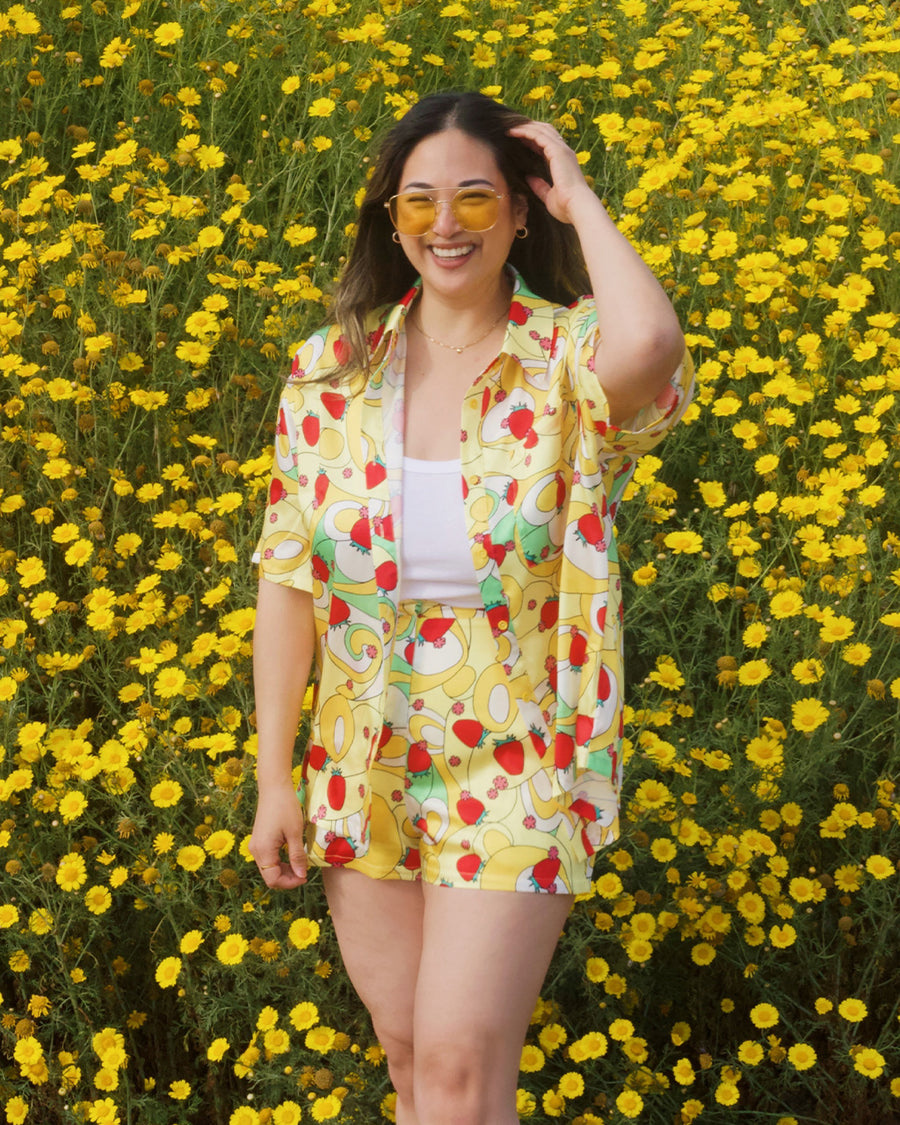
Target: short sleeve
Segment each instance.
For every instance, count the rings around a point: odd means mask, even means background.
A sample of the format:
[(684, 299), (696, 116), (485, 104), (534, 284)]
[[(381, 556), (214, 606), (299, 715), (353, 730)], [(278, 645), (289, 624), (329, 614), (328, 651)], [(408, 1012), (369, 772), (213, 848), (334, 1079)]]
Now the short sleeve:
[(585, 297), (568, 311), (566, 359), (576, 398), (581, 408), (582, 419), (604, 445), (619, 454), (636, 459), (655, 446), (682, 417), (691, 400), (694, 383), (693, 363), (687, 350), (666, 386), (653, 402), (644, 407), (622, 425), (614, 426), (608, 422), (609, 410), (606, 398), (594, 372), (594, 355), (598, 333), (596, 313), (592, 297)]
[(258, 565), (261, 578), (311, 593), (313, 586), (313, 576), (310, 564), (310, 515), (312, 494), (301, 460), (300, 428), (296, 420), (302, 416), (302, 393), (297, 384), (289, 384), (280, 401), (276, 425), (272, 469), (262, 530), (253, 559)]

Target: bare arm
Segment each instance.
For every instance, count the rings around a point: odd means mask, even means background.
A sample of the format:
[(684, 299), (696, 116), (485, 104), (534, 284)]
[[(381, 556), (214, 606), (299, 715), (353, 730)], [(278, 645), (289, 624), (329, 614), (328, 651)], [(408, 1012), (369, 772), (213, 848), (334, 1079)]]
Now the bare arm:
[(607, 398), (612, 423), (622, 423), (659, 396), (684, 356), (684, 338), (670, 301), (648, 266), (620, 232), (584, 178), (575, 156), (553, 127), (545, 123), (533, 122), (509, 130), (543, 154), (550, 167), (553, 185), (534, 177), (528, 183), (555, 218), (574, 226), (580, 240), (596, 305), (600, 340), (595, 357), (595, 372)]
[[(314, 655), (315, 639), (312, 594), (260, 579), (253, 642), (254, 683), (258, 739), (257, 775), (258, 789), (257, 810), (249, 848), (268, 886), (284, 889), (292, 889), (306, 881), (307, 863), (303, 835), (303, 816), (292, 779), (293, 751), (306, 687)], [(281, 861), (280, 849), (287, 846), (289, 862)]]

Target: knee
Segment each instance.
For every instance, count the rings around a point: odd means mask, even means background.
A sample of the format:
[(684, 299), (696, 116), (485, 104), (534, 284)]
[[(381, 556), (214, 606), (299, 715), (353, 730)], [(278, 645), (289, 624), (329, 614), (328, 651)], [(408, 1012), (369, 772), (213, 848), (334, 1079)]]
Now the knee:
[(391, 1082), (401, 1101), (412, 1105), (414, 1072), (414, 1054), (412, 1036), (401, 1029), (380, 1027), (376, 1024), (375, 1029), (379, 1042), (385, 1053)]
[[(497, 1119), (492, 1108), (497, 1102), (498, 1086), (503, 1084), (503, 1076), (498, 1073), (489, 1043), (481, 1041), (470, 1032), (468, 1037), (453, 1038), (425, 1046), (417, 1044), (415, 1060), (415, 1100), (421, 1125), (441, 1125), (449, 1120), (462, 1125), (494, 1125)], [(512, 1075), (511, 1087), (513, 1100), (516, 1075)]]

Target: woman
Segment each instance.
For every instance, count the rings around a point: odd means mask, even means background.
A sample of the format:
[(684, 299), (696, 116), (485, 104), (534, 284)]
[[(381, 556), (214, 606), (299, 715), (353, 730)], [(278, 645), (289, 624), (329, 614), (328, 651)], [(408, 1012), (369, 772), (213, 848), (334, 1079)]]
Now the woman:
[[(622, 714), (619, 624), (620, 588), (612, 528), (613, 513), (638, 455), (657, 442), (685, 408), (690, 382), (682, 332), (662, 288), (604, 211), (559, 133), (476, 94), (440, 94), (422, 100), (394, 128), (381, 150), (361, 208), (356, 242), (337, 292), (333, 323), (300, 347), (279, 413), (274, 474), (258, 556), (261, 566), (254, 649), (257, 698), (259, 803), (250, 849), (268, 886), (290, 890), (306, 880), (308, 863), (323, 867), (325, 891), (348, 973), (371, 1014), (396, 1089), (398, 1125), (507, 1125), (515, 1121), (520, 1052), (543, 978), (575, 895), (590, 890), (592, 851), (616, 836)], [(293, 748), (308, 673), (315, 666), (313, 734), (304, 756), (300, 803), (291, 778)]]

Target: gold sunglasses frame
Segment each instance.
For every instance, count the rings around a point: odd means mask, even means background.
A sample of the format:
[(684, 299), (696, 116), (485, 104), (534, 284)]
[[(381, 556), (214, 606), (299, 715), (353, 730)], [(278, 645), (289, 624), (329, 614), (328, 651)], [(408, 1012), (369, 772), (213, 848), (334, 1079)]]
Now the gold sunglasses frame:
[(419, 235), (407, 234), (406, 237), (423, 237), (431, 230), (438, 217), (440, 206), (449, 205), (453, 214), (464, 230), (474, 233), (481, 233), (493, 229), (499, 219), (499, 205), (497, 217), (491, 225), (477, 230), (463, 226), (453, 204), (462, 193), (477, 191), (494, 196), (498, 204), (502, 200), (508, 197), (508, 193), (498, 193), (494, 189), (479, 187), (460, 187), (455, 190), (451, 198), (444, 200), (434, 199), (434, 193), (452, 190), (451, 188), (441, 188), (424, 191), (413, 190), (394, 194), (383, 205), (387, 210), (392, 224), (399, 234), (405, 234), (400, 229), (391, 210), (394, 201), (405, 195), (425, 195), (430, 199), (434, 208), (434, 216), (430, 226)]

